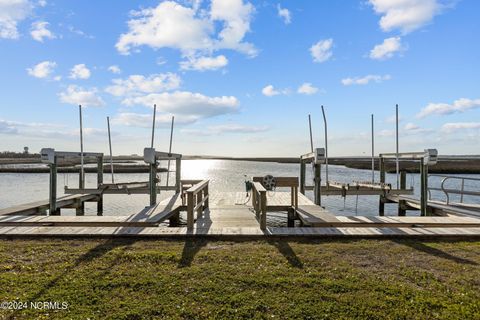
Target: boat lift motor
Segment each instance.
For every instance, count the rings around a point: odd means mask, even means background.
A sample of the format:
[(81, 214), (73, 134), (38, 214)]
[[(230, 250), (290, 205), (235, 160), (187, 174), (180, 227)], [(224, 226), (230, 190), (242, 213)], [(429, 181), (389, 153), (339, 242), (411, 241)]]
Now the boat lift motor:
[(423, 161), (424, 161), (424, 165), (435, 165), (438, 161), (438, 153), (437, 149), (425, 149), (425, 153)]

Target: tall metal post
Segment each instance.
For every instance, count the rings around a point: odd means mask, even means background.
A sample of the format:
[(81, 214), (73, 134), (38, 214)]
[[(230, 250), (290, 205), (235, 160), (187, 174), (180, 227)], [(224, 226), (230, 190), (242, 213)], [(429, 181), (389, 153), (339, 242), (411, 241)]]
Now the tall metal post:
[(156, 104), (154, 104), (153, 118), (152, 129), (151, 144), (151, 148), (155, 147), (154, 146), (154, 134), (155, 130), (156, 114)]
[[(169, 154), (171, 153), (172, 145), (173, 134), (174, 120), (174, 116), (172, 116), (171, 128), (170, 137), (169, 150)], [(167, 166), (167, 178), (166, 185), (168, 188), (169, 183), (170, 169), (170, 165), (171, 161), (169, 158)]]
[(310, 114), (308, 115), (309, 127), (310, 138), (311, 152), (315, 151), (314, 150), (313, 143), (312, 128), (311, 121), (311, 116)]
[(84, 161), (83, 142), (83, 126), (82, 111), (82, 107), (83, 106), (79, 105), (79, 109), (80, 127), (80, 147), (81, 151), (80, 158), (81, 164), (80, 168), (79, 183), (79, 188), (82, 189), (85, 187), (85, 182), (84, 165)]
[(371, 158), (372, 174), (372, 184), (374, 184), (375, 180), (375, 162), (374, 139), (374, 116), (375, 115), (371, 114), (371, 154), (372, 160)]
[(107, 117), (108, 137), (109, 141), (110, 163), (111, 177), (111, 178), (112, 183), (116, 183), (114, 181), (114, 175), (113, 162), (112, 147), (111, 138), (110, 125), (109, 118), (107, 115)]
[(325, 113), (323, 104), (321, 107), (324, 121), (325, 135), (325, 163), (326, 181), (327, 186), (329, 181), (328, 176), (328, 135), (327, 122)]
[(396, 104), (396, 179), (397, 189), (399, 189), (399, 119), (398, 104)]

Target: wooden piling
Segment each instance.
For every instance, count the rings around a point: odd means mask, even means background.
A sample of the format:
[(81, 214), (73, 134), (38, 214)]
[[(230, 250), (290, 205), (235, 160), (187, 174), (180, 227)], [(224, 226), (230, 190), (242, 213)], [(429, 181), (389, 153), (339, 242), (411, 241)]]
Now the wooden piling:
[(304, 196), (305, 194), (305, 186), (306, 180), (305, 182), (306, 168), (306, 163), (300, 157), (300, 191)]
[[(99, 156), (98, 158), (97, 156), (97, 188), (100, 188), (103, 183), (103, 156)], [(102, 193), (98, 195), (97, 204), (97, 215), (102, 217), (103, 213), (103, 193)]]
[(176, 178), (176, 193), (180, 193), (181, 183), (181, 158), (179, 157), (177, 158), (176, 159), (176, 166), (175, 170)]
[(49, 207), (50, 215), (60, 215), (60, 211), (61, 210), (56, 207), (57, 195), (57, 159), (55, 156), (54, 161), (55, 162), (49, 165), (50, 169), (49, 193)]
[[(385, 183), (385, 159), (382, 157), (379, 158), (379, 159), (380, 183)], [(380, 216), (384, 216), (385, 205), (386, 199), (384, 194), (381, 194), (379, 198), (379, 214)]]
[(157, 171), (157, 163), (155, 160), (155, 163), (151, 164), (150, 163), (149, 182), (150, 204), (151, 206), (156, 204), (157, 200), (157, 192), (156, 187), (157, 177), (156, 179)]
[(321, 206), (321, 164), (315, 164), (315, 168), (314, 173), (315, 174), (314, 181), (315, 185), (314, 190), (314, 194), (315, 204)]
[[(406, 214), (406, 201), (404, 200), (399, 200), (398, 205), (398, 216), (405, 216)], [(400, 173), (400, 189), (402, 190), (406, 190), (406, 172), (405, 170), (401, 170)]]

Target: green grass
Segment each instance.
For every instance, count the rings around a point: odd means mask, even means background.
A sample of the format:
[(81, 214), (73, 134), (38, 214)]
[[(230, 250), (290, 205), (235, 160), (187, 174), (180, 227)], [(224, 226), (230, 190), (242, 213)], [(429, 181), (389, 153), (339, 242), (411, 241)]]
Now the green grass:
[(201, 319), (209, 318), (228, 319), (351, 319), (480, 319), (480, 242), (435, 242), (371, 240), (331, 241), (250, 241), (238, 242), (201, 240), (173, 241), (160, 240), (138, 241), (123, 239), (112, 240), (47, 239), (43, 240), (0, 240), (0, 301), (55, 301), (68, 303), (67, 310), (0, 310), (0, 318), (37, 319), (141, 319), (146, 318)]

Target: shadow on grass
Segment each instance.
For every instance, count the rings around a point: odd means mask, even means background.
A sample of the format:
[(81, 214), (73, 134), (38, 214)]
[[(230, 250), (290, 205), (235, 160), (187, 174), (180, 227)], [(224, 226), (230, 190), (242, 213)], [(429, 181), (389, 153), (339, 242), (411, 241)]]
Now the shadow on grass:
[(287, 241), (283, 241), (280, 240), (276, 241), (269, 241), (268, 243), (276, 247), (278, 250), (285, 258), (291, 266), (297, 268), (302, 269), (303, 267), (303, 263), (297, 256)]
[(203, 247), (207, 244), (207, 240), (203, 239), (187, 238), (184, 245), (181, 258), (178, 264), (178, 268), (190, 267), (193, 261), (195, 256), (201, 249)]
[[(74, 264), (64, 269), (64, 271), (51, 280), (36, 293), (26, 300), (29, 301), (40, 301), (42, 296), (47, 293), (50, 289), (54, 288), (60, 281), (68, 275), (75, 271), (76, 268), (82, 264), (91, 262), (95, 259), (99, 258), (118, 247), (123, 247), (125, 249), (133, 244), (137, 240), (131, 239), (111, 239), (103, 242), (92, 248), (75, 260)], [(8, 317), (8, 319), (16, 319), (18, 314), (22, 309), (17, 310)], [(116, 264), (117, 260), (115, 258), (106, 270), (108, 270)]]
[(478, 263), (474, 261), (464, 258), (453, 255), (449, 253), (433, 247), (427, 245), (421, 242), (406, 241), (394, 240), (395, 243), (407, 246), (411, 248), (434, 256), (452, 261), (457, 263), (464, 264), (474, 265), (478, 265)]

